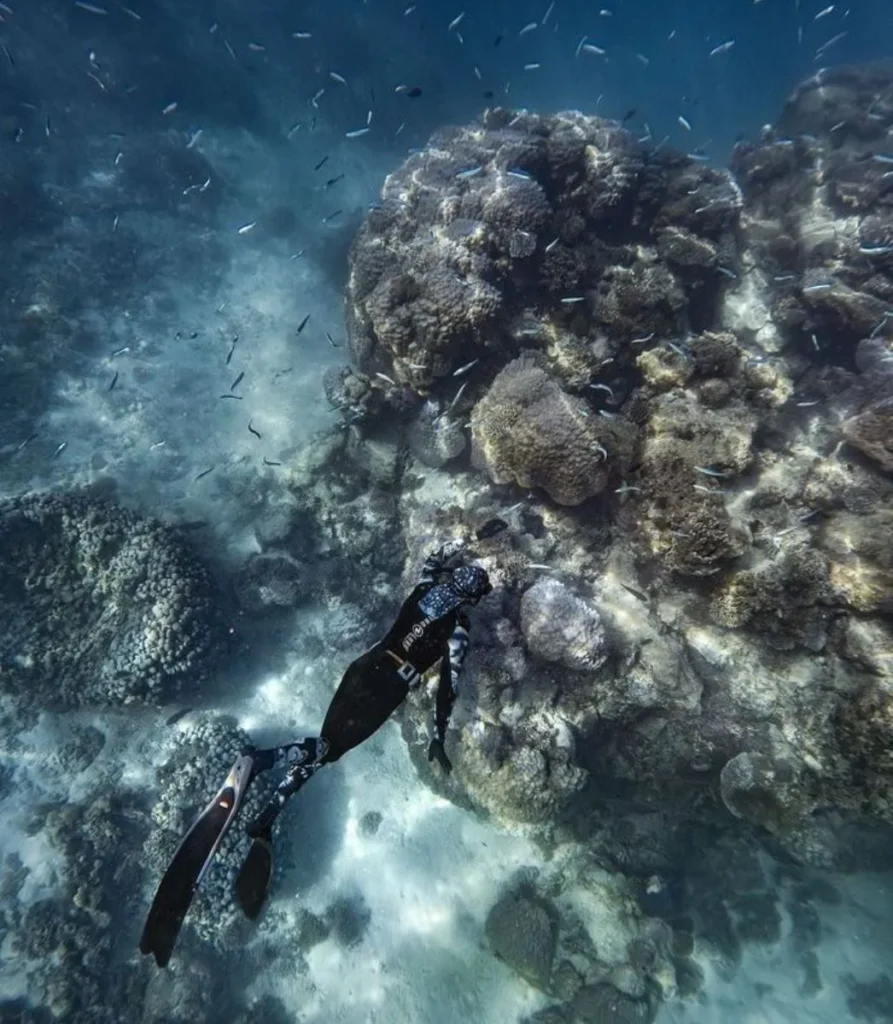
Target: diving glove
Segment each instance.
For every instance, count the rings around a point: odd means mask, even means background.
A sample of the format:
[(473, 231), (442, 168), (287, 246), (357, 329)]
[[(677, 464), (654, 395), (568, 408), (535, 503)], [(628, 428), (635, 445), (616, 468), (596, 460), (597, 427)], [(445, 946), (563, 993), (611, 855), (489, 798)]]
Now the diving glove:
[(429, 745), (428, 754), (428, 762), (436, 760), (446, 774), (450, 774), (452, 770), (452, 765), (444, 749), (443, 740), (434, 737)]

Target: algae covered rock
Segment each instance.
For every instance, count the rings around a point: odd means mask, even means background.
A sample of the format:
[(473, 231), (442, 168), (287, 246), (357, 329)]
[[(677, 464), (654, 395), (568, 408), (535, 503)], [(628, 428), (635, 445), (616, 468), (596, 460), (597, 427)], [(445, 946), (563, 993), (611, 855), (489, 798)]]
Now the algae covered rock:
[(893, 472), (893, 399), (889, 399), (845, 421), (842, 426), (843, 435), (846, 440), (860, 450), (870, 459), (876, 462), (881, 469), (887, 472)]
[(651, 1024), (655, 1017), (656, 1011), (647, 1000), (631, 998), (609, 984), (599, 984), (582, 988), (573, 999), (572, 1008), (577, 1020), (586, 1024)]
[(801, 783), (794, 765), (790, 760), (749, 751), (738, 754), (723, 767), (720, 778), (721, 795), (725, 804), (735, 816), (748, 820), (775, 833), (781, 833), (792, 827), (801, 816), (806, 803), (801, 792)]
[(408, 430), (408, 440), (410, 451), (422, 463), (427, 466), (438, 468), (461, 455), (467, 447), (466, 432), (461, 420), (440, 409), (438, 404), (429, 400), (425, 402), (414, 418)]
[(789, 650), (800, 645), (819, 651), (826, 643), (825, 630), (828, 614), (822, 602), (830, 593), (827, 559), (817, 550), (797, 548), (758, 568), (732, 573), (715, 593), (710, 613), (717, 623), (730, 627), (745, 627), (759, 633), (767, 644), (781, 650)]
[(523, 487), (542, 487), (554, 501), (564, 505), (577, 505), (603, 490), (607, 483), (609, 466), (619, 446), (610, 435), (614, 432), (601, 427), (592, 419), (584, 402), (567, 394), (531, 357), (521, 357), (508, 364), (499, 374), (484, 397), (475, 406), (471, 417), (474, 464), (487, 471), (495, 483), (515, 482)]
[(524, 593), (521, 603), (521, 627), (529, 648), (536, 657), (579, 671), (598, 669), (608, 657), (608, 646), (601, 618), (596, 608), (578, 597), (565, 584), (553, 579), (546, 579), (535, 584)]

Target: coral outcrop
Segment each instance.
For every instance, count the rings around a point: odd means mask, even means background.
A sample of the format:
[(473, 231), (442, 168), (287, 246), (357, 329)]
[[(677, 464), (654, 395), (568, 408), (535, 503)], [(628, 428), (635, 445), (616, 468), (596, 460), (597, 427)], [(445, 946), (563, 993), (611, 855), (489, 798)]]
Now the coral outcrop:
[(222, 648), (221, 601), (207, 569), (176, 532), (108, 502), (80, 494), (46, 494), (9, 500), (0, 504), (0, 609), (5, 625), (0, 652), (3, 688), (40, 707), (126, 704), (135, 701), (162, 704), (188, 689), (195, 693)]
[(677, 153), (651, 151), (617, 123), (572, 112), (548, 116), (493, 108), (477, 124), (441, 130), (385, 180), (379, 205), (369, 214), (353, 246), (346, 312), (352, 349), (362, 370), (383, 372), (423, 394), (471, 360), (480, 358), (479, 376), (523, 343), (546, 342), (563, 333), (565, 350), (580, 342), (577, 360), (591, 375), (641, 334), (680, 335), (688, 324), (708, 324), (718, 301), (728, 262), (733, 260), (741, 197), (731, 177)]

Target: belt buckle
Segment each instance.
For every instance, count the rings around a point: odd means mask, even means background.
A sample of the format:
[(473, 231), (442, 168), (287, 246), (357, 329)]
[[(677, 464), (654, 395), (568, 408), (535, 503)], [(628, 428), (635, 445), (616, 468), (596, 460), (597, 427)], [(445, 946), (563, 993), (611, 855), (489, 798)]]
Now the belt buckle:
[(412, 664), (404, 660), (397, 670), (397, 674), (400, 678), (410, 684), (418, 675), (418, 672)]

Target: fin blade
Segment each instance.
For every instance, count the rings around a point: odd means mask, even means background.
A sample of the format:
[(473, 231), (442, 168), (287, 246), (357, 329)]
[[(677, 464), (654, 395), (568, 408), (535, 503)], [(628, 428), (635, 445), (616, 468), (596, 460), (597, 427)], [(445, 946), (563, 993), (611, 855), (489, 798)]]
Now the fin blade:
[(217, 797), (194, 823), (180, 844), (158, 887), (141, 936), (139, 947), (144, 956), (153, 953), (159, 967), (166, 966), (172, 953), (176, 940), (206, 864), (215, 851), (229, 819), (229, 810), (235, 797), (231, 790), (225, 790), (219, 796), (229, 805), (224, 807)]
[(159, 967), (167, 965), (194, 894), (229, 828), (237, 814), (253, 776), (253, 761), (250, 754), (242, 754), (237, 758), (221, 787), (194, 822), (182, 840), (161, 880), (145, 923), (139, 946), (142, 955), (153, 954)]
[(250, 849), (235, 881), (235, 893), (240, 906), (247, 917), (252, 920), (258, 916), (264, 904), (269, 888), (272, 875), (273, 862), (271, 829), (268, 827), (254, 838)]

